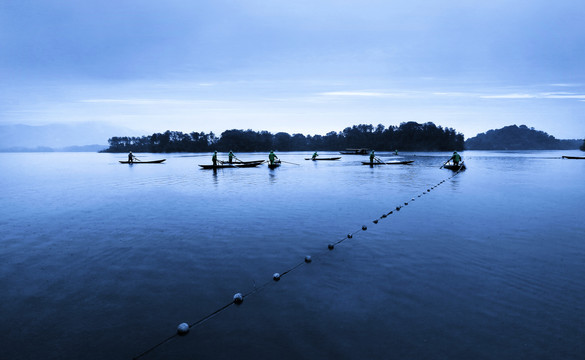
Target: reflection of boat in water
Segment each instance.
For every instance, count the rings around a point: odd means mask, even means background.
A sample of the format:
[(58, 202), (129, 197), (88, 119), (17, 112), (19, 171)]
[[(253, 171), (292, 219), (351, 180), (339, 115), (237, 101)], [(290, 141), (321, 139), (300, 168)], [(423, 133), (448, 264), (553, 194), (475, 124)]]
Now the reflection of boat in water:
[(465, 170), (466, 168), (466, 167), (463, 161), (458, 165), (450, 164), (446, 164), (442, 167), (444, 168), (455, 171)]
[(342, 158), (340, 157), (323, 158), (316, 157), (318, 158), (305, 158), (305, 160), (309, 160), (316, 161), (320, 160), (323, 161), (327, 161), (338, 160)]
[(369, 153), (369, 149), (363, 148), (359, 148), (361, 149), (347, 149), (344, 151), (340, 151), (341, 154), (350, 155), (368, 155)]
[(362, 162), (362, 165), (403, 165), (410, 164), (414, 162), (414, 160), (408, 160), (404, 161), (399, 161), (381, 162), (374, 162), (372, 163), (368, 162)]
[(585, 159), (585, 157), (571, 156), (562, 156), (563, 159)]
[(161, 159), (161, 160), (143, 161), (131, 161), (133, 162), (127, 161), (119, 161), (120, 163), (125, 164), (150, 164), (161, 163), (165, 161), (167, 159)]
[(209, 164), (211, 165), (198, 165), (203, 169), (213, 169), (234, 168), (241, 168), (256, 167), (260, 165), (265, 161), (263, 160), (259, 160), (257, 161), (253, 161), (234, 163), (222, 163), (215, 165)]

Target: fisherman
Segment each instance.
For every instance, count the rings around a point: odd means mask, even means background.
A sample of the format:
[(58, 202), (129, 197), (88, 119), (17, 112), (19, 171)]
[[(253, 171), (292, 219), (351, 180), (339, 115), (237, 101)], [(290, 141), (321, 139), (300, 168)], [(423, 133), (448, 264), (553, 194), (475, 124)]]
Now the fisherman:
[(457, 166), (459, 165), (459, 162), (461, 162), (461, 156), (455, 151), (452, 156), (449, 160), (449, 161), (452, 160), (454, 165)]
[(372, 150), (369, 157), (370, 157), (370, 165), (373, 165), (375, 157), (375, 155), (374, 150)]
[(212, 157), (212, 162), (214, 167), (217, 166), (217, 161), (218, 163), (217, 156), (217, 151), (214, 151), (214, 153)]
[(316, 160), (316, 159), (318, 155), (317, 151), (316, 153), (315, 151), (314, 154), (312, 156), (312, 160)]
[(269, 159), (270, 165), (274, 165), (275, 161), (275, 159), (279, 159), (278, 158), (274, 153), (273, 150), (271, 150), (268, 157), (269, 157)]
[(232, 164), (233, 160), (234, 156), (235, 157), (232, 151), (230, 150), (228, 155), (229, 159), (229, 163)]
[(394, 152), (395, 155), (398, 155), (398, 151), (397, 148)]
[(128, 161), (129, 163), (133, 163), (135, 158), (137, 158), (132, 154), (131, 150), (128, 155)]

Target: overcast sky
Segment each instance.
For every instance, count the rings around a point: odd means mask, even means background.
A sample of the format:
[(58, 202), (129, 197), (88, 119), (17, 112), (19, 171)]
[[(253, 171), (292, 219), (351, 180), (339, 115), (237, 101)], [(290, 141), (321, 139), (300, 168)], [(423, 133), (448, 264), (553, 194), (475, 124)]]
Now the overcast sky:
[(454, 128), (469, 138), (481, 132), (513, 124), (524, 124), (560, 138), (585, 138), (585, 0), (440, 0), (354, 0), (247, 0), (237, 1), (215, 0), (113, 1), (3, 0), (0, 5), (0, 124), (41, 124), (101, 121), (133, 128), (148, 134), (165, 130), (219, 132), (234, 128), (323, 135), (358, 123), (395, 125), (408, 121), (427, 122)]

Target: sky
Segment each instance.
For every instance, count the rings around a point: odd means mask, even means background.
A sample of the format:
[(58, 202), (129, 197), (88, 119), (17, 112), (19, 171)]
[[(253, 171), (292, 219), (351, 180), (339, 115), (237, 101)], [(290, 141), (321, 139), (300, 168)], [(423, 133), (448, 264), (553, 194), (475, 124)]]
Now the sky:
[(430, 122), (457, 130), (468, 138), (488, 130), (521, 123), (562, 139), (585, 138), (585, 0), (441, 0), (355, 0), (245, 0), (86, 1), (62, 0), (3, 0), (0, 5), (0, 125), (102, 122), (130, 128), (145, 134), (168, 130), (222, 133), (226, 129), (246, 129), (322, 135), (357, 124), (394, 125), (409, 121)]

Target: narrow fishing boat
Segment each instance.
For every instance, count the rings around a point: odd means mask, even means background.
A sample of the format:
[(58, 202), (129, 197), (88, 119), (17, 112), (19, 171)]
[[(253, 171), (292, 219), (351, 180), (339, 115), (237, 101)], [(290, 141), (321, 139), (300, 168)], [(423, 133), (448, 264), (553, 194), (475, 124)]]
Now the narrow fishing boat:
[(463, 161), (459, 165), (449, 164), (443, 166), (443, 168), (455, 171), (465, 170), (466, 168), (466, 167)]
[(374, 162), (372, 163), (368, 162), (362, 162), (362, 165), (403, 165), (410, 164), (414, 162), (414, 160), (408, 160), (404, 161), (399, 161), (381, 162)]
[(223, 163), (215, 165), (211, 164), (199, 165), (202, 169), (214, 169), (235, 168), (245, 168), (256, 167), (260, 165), (265, 161), (263, 160), (259, 161), (249, 162), (237, 163), (233, 163), (231, 164), (227, 163)]
[(337, 157), (323, 158), (319, 158), (319, 157), (314, 159), (312, 158), (305, 158), (305, 160), (309, 160), (316, 161), (320, 160), (321, 161), (328, 161), (337, 160), (341, 159), (341, 157)]
[(274, 164), (268, 164), (268, 166), (270, 169), (274, 169), (280, 166), (281, 165), (281, 161), (278, 161), (274, 162)]
[(136, 161), (136, 160), (131, 162), (129, 161), (119, 161), (120, 163), (125, 164), (150, 164), (161, 163), (165, 161), (167, 159), (161, 159), (161, 160), (143, 161)]
[(563, 159), (585, 159), (585, 157), (571, 156), (562, 156)]

